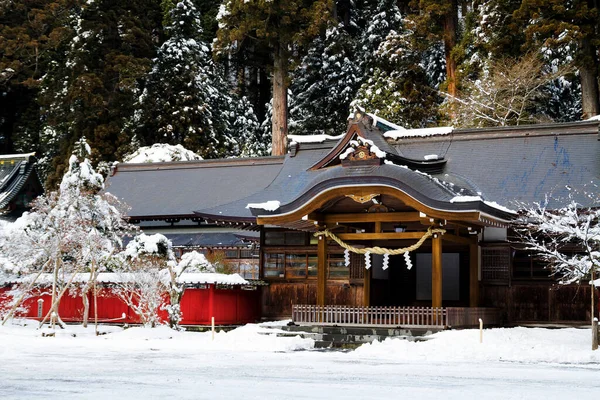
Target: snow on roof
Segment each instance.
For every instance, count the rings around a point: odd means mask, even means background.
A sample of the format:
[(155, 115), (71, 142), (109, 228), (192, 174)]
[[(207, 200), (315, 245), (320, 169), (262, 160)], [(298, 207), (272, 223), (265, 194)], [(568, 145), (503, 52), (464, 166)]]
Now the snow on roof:
[(382, 118), (377, 116), (377, 115), (370, 113), (366, 112), (364, 113), (373, 119), (373, 126), (376, 126), (378, 122), (379, 122), (392, 128), (393, 130), (400, 131), (406, 130), (407, 129), (403, 127), (395, 124)]
[(456, 196), (449, 201), (452, 203), (468, 202), (477, 201), (481, 201), (485, 204), (489, 206), (508, 213), (517, 214), (515, 210), (510, 209), (497, 203), (493, 201), (484, 200), (479, 196)]
[(184, 161), (189, 161), (202, 160), (202, 157), (179, 144), (175, 145), (157, 143), (151, 146), (142, 147), (130, 155), (126, 156), (123, 161), (125, 163), (150, 163), (161, 162)]
[(454, 127), (437, 127), (433, 128), (409, 129), (391, 130), (384, 133), (384, 137), (396, 140), (401, 138), (420, 137), (436, 136), (441, 135), (446, 135), (453, 132)]
[(19, 158), (26, 158), (30, 157), (35, 156), (35, 153), (33, 151), (32, 153), (12, 154), (0, 155), (0, 160), (12, 159)]
[[(250, 283), (238, 274), (204, 273), (182, 273), (177, 282), (189, 284), (211, 284), (234, 285), (246, 285)], [(97, 282), (102, 283), (118, 283), (122, 282), (135, 281), (135, 274), (131, 273), (110, 273), (106, 272), (98, 274)], [(29, 275), (19, 278), (6, 278), (0, 281), (0, 284), (23, 283), (30, 283), (35, 275)], [(51, 285), (53, 280), (53, 275), (49, 273), (43, 273), (37, 279), (35, 284), (42, 285)], [(76, 284), (87, 283), (90, 277), (90, 273), (77, 273), (71, 282)], [(71, 279), (72, 275), (67, 275), (61, 278), (67, 282)], [(165, 273), (163, 278), (168, 279), (168, 273)], [(167, 272), (165, 270), (160, 272)]]
[(600, 115), (596, 115), (594, 116), (593, 116), (587, 119), (586, 121), (599, 121), (600, 119)]
[(235, 285), (245, 285), (249, 283), (248, 281), (243, 278), (238, 274), (205, 273), (184, 273), (180, 275), (178, 282), (189, 284), (212, 284)]
[(323, 134), (311, 135), (288, 135), (288, 140), (292, 143), (322, 143), (327, 140), (338, 140), (342, 138), (346, 133), (339, 135), (335, 136)]
[(249, 209), (251, 208), (256, 209), (262, 209), (268, 211), (274, 211), (278, 209), (279, 209), (281, 203), (277, 200), (271, 200), (266, 202), (260, 203), (251, 203), (247, 204), (246, 208)]

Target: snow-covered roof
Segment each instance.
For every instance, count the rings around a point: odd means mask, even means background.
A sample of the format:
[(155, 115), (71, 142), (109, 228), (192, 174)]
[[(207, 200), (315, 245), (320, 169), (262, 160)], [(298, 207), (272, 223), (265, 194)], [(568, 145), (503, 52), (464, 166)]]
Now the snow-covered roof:
[(262, 209), (268, 211), (274, 211), (278, 209), (279, 209), (281, 203), (277, 200), (272, 200), (261, 203), (251, 203), (247, 204), (246, 208), (249, 209)]
[(35, 156), (35, 154), (33, 151), (32, 153), (12, 154), (10, 154), (0, 155), (0, 160), (23, 159), (27, 159), (27, 158)]
[(516, 214), (517, 212), (513, 210), (501, 205), (496, 202), (482, 199), (480, 196), (457, 196), (450, 200), (451, 203), (459, 203), (466, 202), (481, 201), (485, 203), (485, 204), (489, 206), (508, 213)]
[(420, 137), (436, 136), (441, 135), (446, 135), (453, 132), (454, 128), (452, 127), (435, 127), (433, 128), (407, 129), (395, 130), (391, 130), (384, 133), (384, 137), (395, 140), (403, 138)]
[(338, 140), (342, 138), (345, 134), (335, 136), (324, 134), (319, 134), (315, 135), (287, 135), (288, 140), (292, 143), (322, 143), (328, 140)]
[(373, 122), (373, 126), (377, 126), (378, 122), (389, 127), (393, 130), (399, 131), (403, 131), (407, 129), (403, 127), (393, 123), (380, 117), (375, 114), (365, 112), (365, 114), (372, 118)]
[[(232, 285), (246, 285), (250, 283), (238, 274), (204, 273), (182, 273), (177, 282), (188, 284), (209, 284)], [(131, 281), (135, 281), (135, 274), (131, 273), (113, 273), (105, 272), (98, 275), (97, 282), (102, 283), (118, 283)], [(30, 283), (34, 279), (35, 275), (29, 275), (24, 277), (7, 277), (0, 281), (0, 284)], [(36, 280), (36, 284), (43, 286), (52, 284), (53, 279), (53, 275), (49, 273), (43, 273)], [(90, 278), (90, 273), (77, 273), (73, 278), (72, 283), (77, 284), (87, 283)], [(66, 275), (60, 279), (68, 283), (71, 279), (72, 275)], [(169, 279), (165, 272), (165, 278)]]
[(189, 284), (210, 284), (233, 285), (246, 285), (250, 283), (238, 274), (205, 273), (184, 273), (180, 275), (178, 282)]

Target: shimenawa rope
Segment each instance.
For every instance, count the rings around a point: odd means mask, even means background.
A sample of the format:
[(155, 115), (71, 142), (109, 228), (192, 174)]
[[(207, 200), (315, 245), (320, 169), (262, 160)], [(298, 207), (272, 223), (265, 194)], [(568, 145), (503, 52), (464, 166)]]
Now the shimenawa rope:
[(414, 244), (408, 247), (397, 249), (388, 249), (376, 246), (375, 247), (357, 248), (350, 245), (344, 242), (333, 233), (328, 230), (320, 231), (314, 233), (314, 237), (323, 236), (327, 236), (333, 240), (345, 249), (358, 254), (364, 254), (368, 253), (375, 254), (381, 254), (398, 255), (413, 251), (417, 249), (430, 237), (437, 233), (442, 234), (446, 232), (446, 229), (433, 228), (429, 227), (422, 237)]

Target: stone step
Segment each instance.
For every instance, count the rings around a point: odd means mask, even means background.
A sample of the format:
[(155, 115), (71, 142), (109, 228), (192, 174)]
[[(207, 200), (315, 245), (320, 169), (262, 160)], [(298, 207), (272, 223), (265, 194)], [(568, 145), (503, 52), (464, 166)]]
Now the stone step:
[(291, 332), (308, 332), (326, 334), (368, 335), (387, 336), (397, 337), (395, 336), (425, 336), (443, 330), (443, 329), (436, 330), (427, 328), (413, 328), (409, 329), (397, 328), (356, 327), (324, 326), (311, 326), (289, 325), (287, 326), (279, 327), (283, 330)]
[(355, 349), (361, 346), (364, 343), (351, 343), (343, 342), (345, 343), (326, 341), (315, 341), (315, 349)]
[[(371, 328), (318, 327), (313, 327), (285, 326), (287, 327), (277, 327), (285, 332), (273, 332), (273, 334), (279, 337), (291, 337), (298, 336), (315, 340), (315, 348), (320, 349), (354, 349), (365, 343), (371, 343), (375, 341), (382, 341), (391, 337), (411, 341), (421, 341), (428, 340), (430, 331), (415, 331), (416, 335), (410, 330)], [(263, 334), (270, 334), (268, 331)], [(300, 329), (305, 327), (305, 330)]]

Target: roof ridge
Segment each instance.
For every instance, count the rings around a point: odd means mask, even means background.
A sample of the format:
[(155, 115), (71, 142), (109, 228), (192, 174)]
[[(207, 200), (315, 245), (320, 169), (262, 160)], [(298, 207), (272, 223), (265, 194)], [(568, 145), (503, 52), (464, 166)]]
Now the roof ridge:
[(157, 162), (151, 163), (119, 163), (115, 166), (117, 171), (136, 170), (134, 171), (145, 170), (174, 169), (187, 169), (201, 167), (209, 168), (214, 167), (265, 165), (281, 164), (285, 161), (285, 156), (266, 156), (264, 157), (255, 157), (233, 158), (184, 161)]

